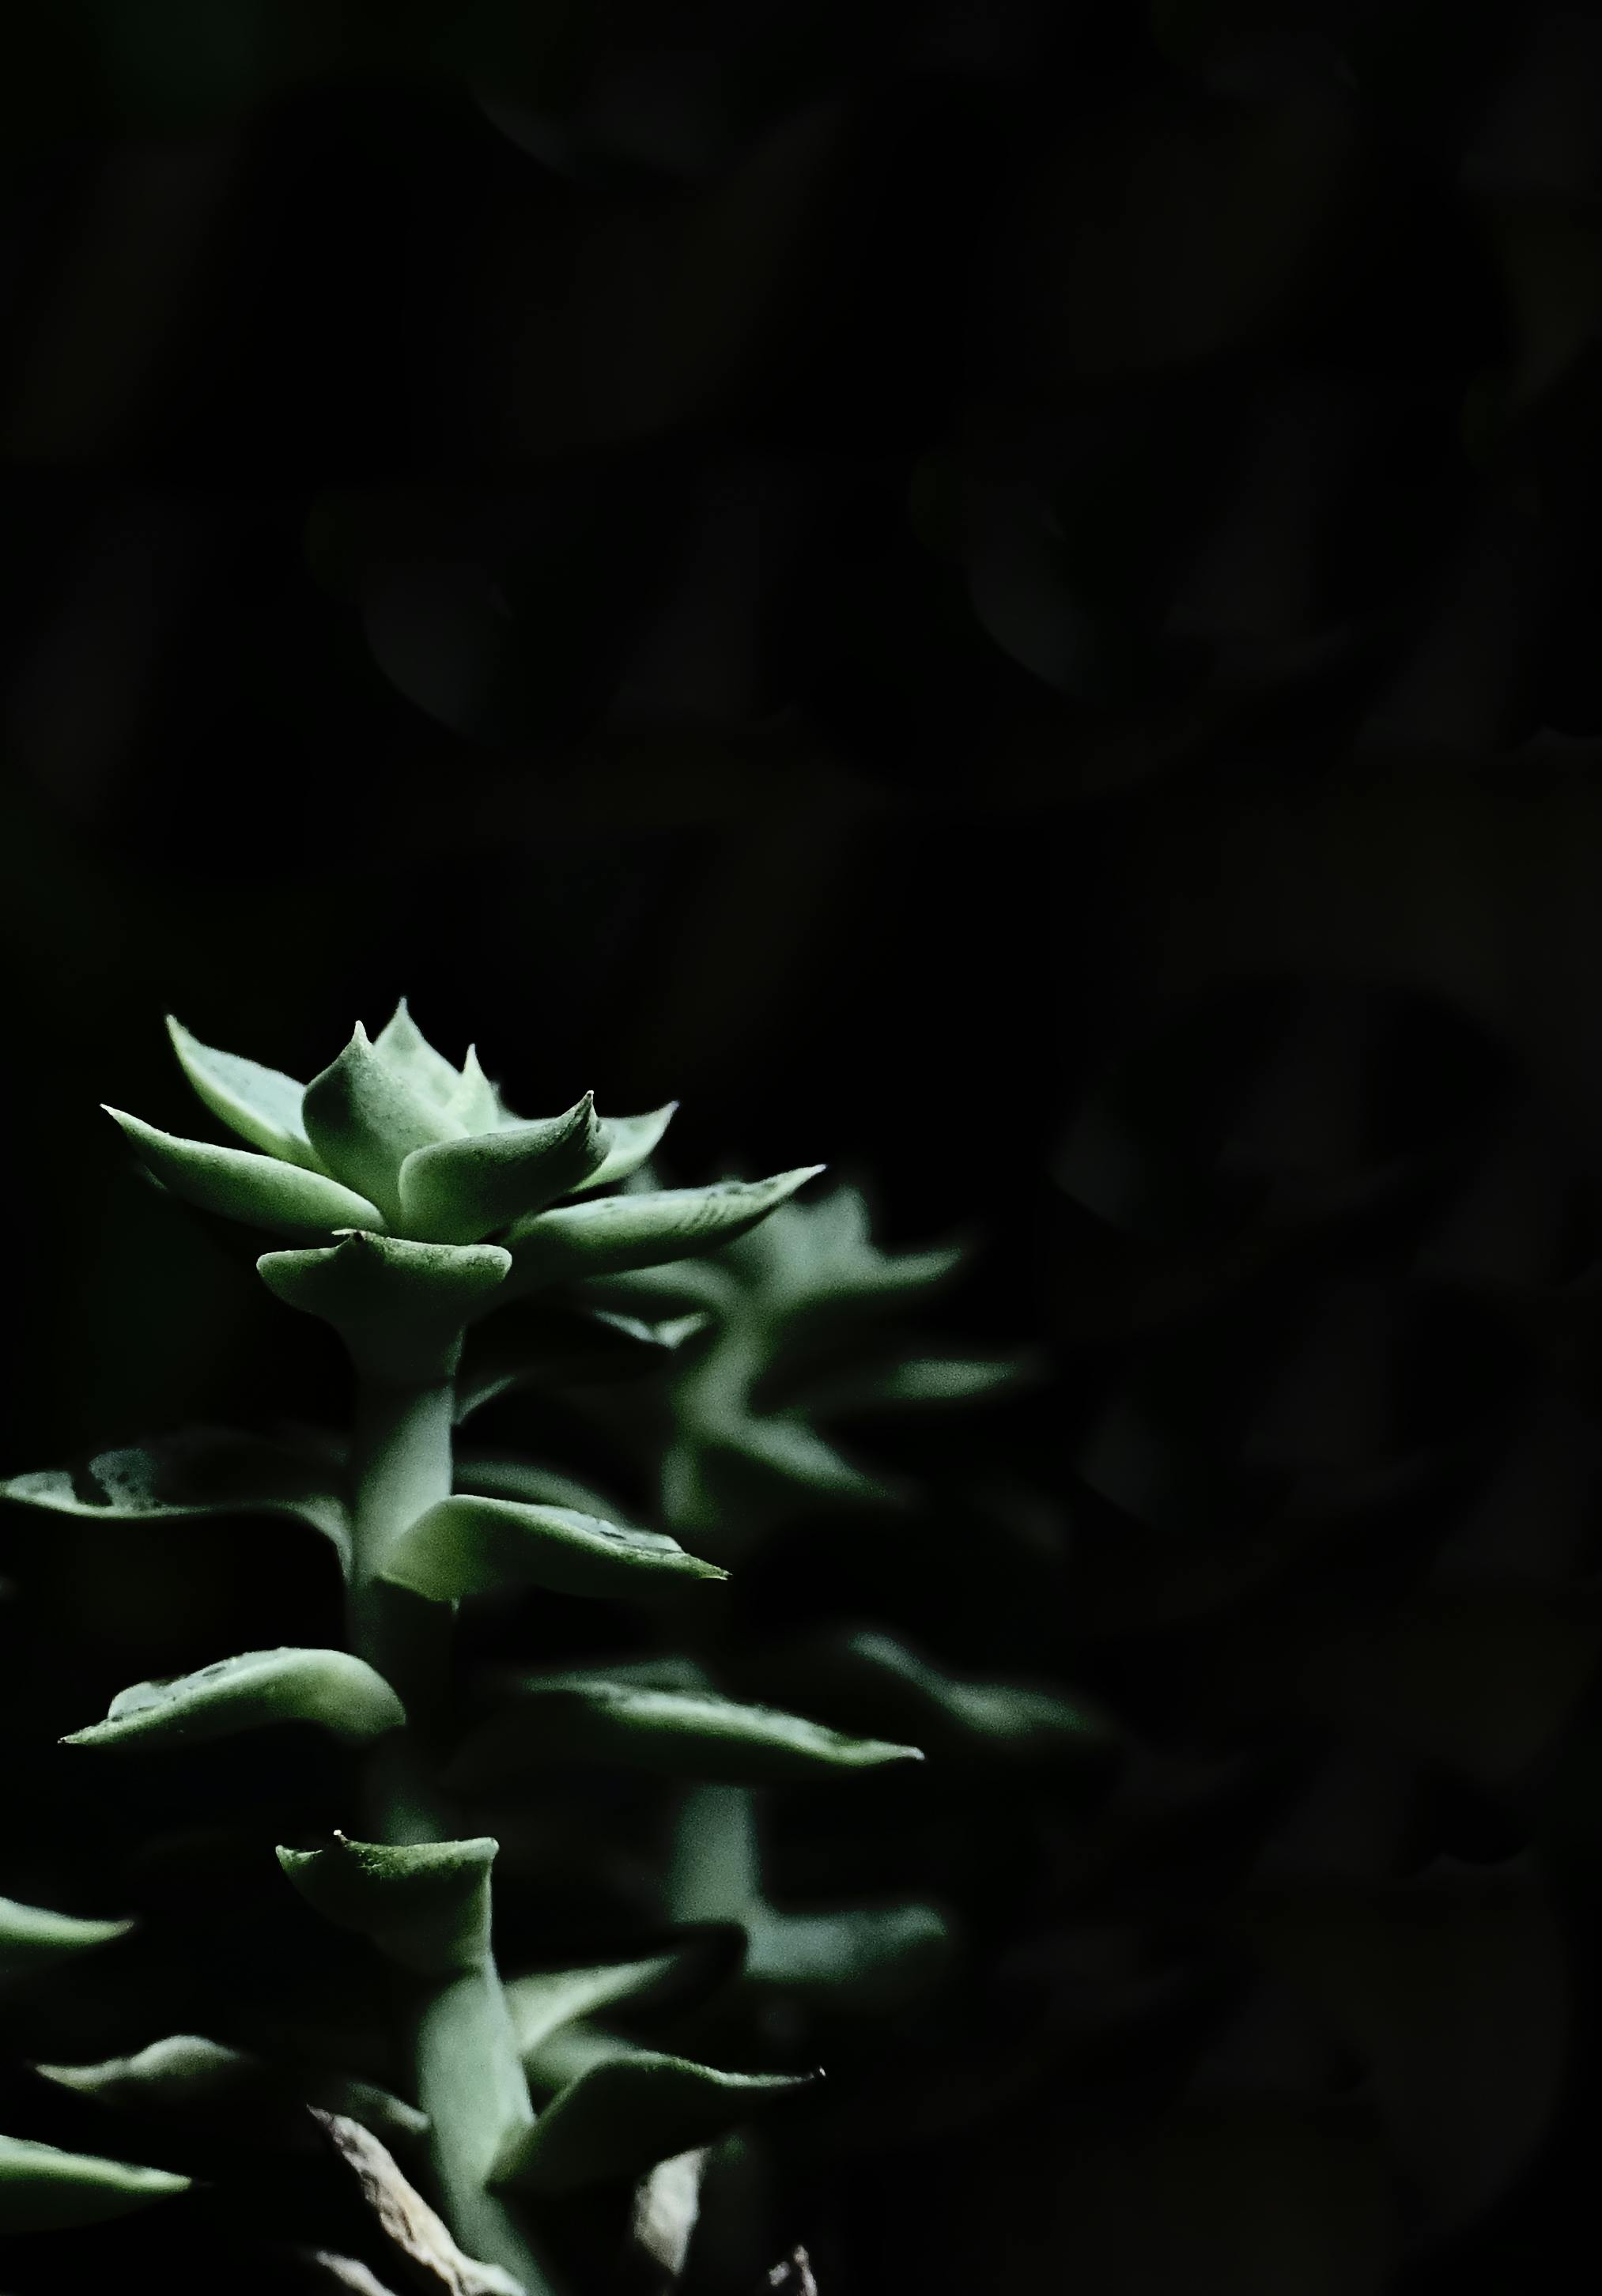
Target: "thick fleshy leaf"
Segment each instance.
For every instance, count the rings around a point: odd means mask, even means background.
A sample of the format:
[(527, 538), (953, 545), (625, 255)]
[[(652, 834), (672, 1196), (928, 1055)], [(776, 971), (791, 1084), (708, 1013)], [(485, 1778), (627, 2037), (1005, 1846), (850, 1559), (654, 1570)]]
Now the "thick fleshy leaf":
[(308, 2103), (350, 2116), (382, 2136), (415, 2138), (427, 2133), (427, 2116), (383, 2088), (321, 2069), (286, 2067), (197, 2035), (181, 2034), (164, 2038), (129, 2055), (86, 2064), (37, 2064), (33, 2069), (42, 2079), (119, 2111), (181, 2120), (201, 2116), (256, 2129), (281, 2127), (298, 2130)]
[(483, 1960), (490, 1938), (489, 1872), (499, 1845), (489, 1837), (400, 1846), (360, 1842), (336, 1833), (326, 1845), (308, 1851), (280, 1847), (276, 1853), (281, 1867), (298, 1892), (324, 1919), (371, 1938), (388, 1957), (414, 1971), (439, 1974), (472, 1971)]
[(333, 1488), (328, 1463), (253, 1435), (225, 1430), (201, 1430), (95, 1456), (79, 1469), (32, 1471), (0, 1483), (0, 1496), (24, 1505), (92, 1520), (121, 1521), (205, 1519), (234, 1514), (283, 1513), (304, 1521), (332, 1541), (343, 1560), (349, 1554), (350, 1530), (348, 1510)]
[(103, 1947), (129, 1933), (135, 1925), (131, 1921), (86, 1919), (44, 1909), (0, 1896), (0, 1980), (24, 1976), (88, 1950)]
[(373, 1048), (388, 1069), (398, 1076), (421, 1100), (439, 1109), (451, 1108), (462, 1086), (462, 1073), (427, 1040), (410, 1014), (407, 1001), (402, 997), (390, 1018), (374, 1042)]
[(470, 1046), (451, 1096), (445, 1104), (446, 1113), (470, 1136), (489, 1131), (506, 1120), (496, 1088), (481, 1069), (475, 1046)]
[(384, 1218), (373, 1201), (324, 1174), (253, 1152), (180, 1138), (159, 1130), (109, 1105), (104, 1111), (112, 1117), (151, 1175), (177, 1195), (200, 1210), (297, 1239), (325, 1239), (343, 1227), (384, 1227)]
[[(403, 1226), (398, 1176), (406, 1158), (420, 1147), (464, 1135), (462, 1124), (419, 1086), (410, 1063), (392, 1061), (370, 1042), (359, 1022), (345, 1052), (308, 1086), (303, 1104), (306, 1129), (317, 1156), (325, 1168), (377, 1204), (391, 1226)], [(342, 1225), (359, 1226), (370, 1223), (347, 1220)]]
[(965, 1255), (961, 1244), (891, 1255), (871, 1242), (867, 1203), (858, 1190), (844, 1186), (809, 1204), (793, 1204), (736, 1247), (732, 1258), (744, 1277), (776, 1314), (787, 1316), (806, 1308), (826, 1315), (848, 1314), (861, 1308), (891, 1308), (938, 1288), (956, 1273)]
[(536, 1972), (505, 1984), (505, 1993), (520, 2053), (526, 2058), (540, 2048), (555, 2031), (603, 2008), (627, 2003), (635, 2013), (670, 2007), (679, 2012), (733, 1977), (744, 1954), (744, 1936), (736, 1924), (707, 1924), (666, 1952), (631, 1962)]
[(493, 1313), (470, 1332), (457, 1382), (457, 1423), (489, 1400), (527, 1386), (558, 1387), (586, 1385), (644, 1375), (662, 1367), (684, 1344), (706, 1328), (707, 1316), (698, 1312), (655, 1322), (538, 1295)]
[(360, 1743), (404, 1725), (405, 1711), (391, 1688), (374, 1669), (348, 1652), (326, 1649), (281, 1648), (242, 1653), (180, 1677), (135, 1684), (113, 1698), (106, 1719), (65, 1737), (63, 1744), (144, 1748), (219, 1738), (274, 1722), (311, 1722), (347, 1742)]
[(20, 2234), (71, 2228), (114, 2219), (190, 2188), (190, 2178), (160, 2169), (70, 2152), (32, 2141), (0, 2135), (0, 2233)]
[(497, 2165), (497, 2183), (538, 2194), (553, 2194), (640, 2176), (655, 2163), (711, 2142), (776, 2102), (809, 2088), (818, 2076), (749, 2075), (724, 2072), (679, 2058), (641, 2051), (596, 2064), (548, 2103)]
[(506, 1127), (420, 1148), (407, 1157), (399, 1170), (400, 1225), (408, 1234), (447, 1242), (472, 1243), (515, 1220), (539, 1212), (596, 1173), (604, 1158), (601, 1125), (595, 1112), (593, 1093), (588, 1093), (559, 1118)]
[(454, 1773), (466, 1786), (513, 1775), (549, 1762), (612, 1763), (711, 1781), (758, 1784), (923, 1759), (916, 1747), (846, 1735), (803, 1718), (706, 1693), (650, 1688), (603, 1677), (567, 1676), (528, 1683), (518, 1702), (471, 1734), (454, 1765)]
[(600, 1129), (604, 1152), (601, 1165), (571, 1191), (578, 1194), (626, 1179), (641, 1168), (661, 1141), (679, 1104), (671, 1101), (658, 1109), (639, 1115), (603, 1119)]
[(265, 1254), (257, 1263), (262, 1280), (283, 1303), (329, 1322), (340, 1332), (355, 1360), (372, 1375), (402, 1384), (424, 1383), (451, 1376), (459, 1357), (463, 1330), (468, 1316), (503, 1283), (511, 1263), (507, 1252), (493, 1245), (460, 1246), (430, 1243), (357, 1232), (346, 1234), (331, 1249)]
[(842, 1415), (924, 1406), (942, 1406), (985, 1399), (1019, 1387), (1035, 1375), (1035, 1366), (1028, 1357), (998, 1356), (990, 1357), (909, 1357), (873, 1366), (806, 1388), (804, 1400), (798, 1406), (809, 1414)]
[(505, 1239), (514, 1259), (510, 1288), (519, 1292), (546, 1283), (632, 1271), (713, 1250), (756, 1226), (824, 1167), (818, 1164), (753, 1183), (726, 1182), (710, 1187), (604, 1197), (558, 1207), (517, 1225)]
[(303, 1086), (292, 1078), (250, 1060), (201, 1043), (170, 1014), (166, 1028), (185, 1076), (206, 1107), (234, 1131), (267, 1154), (308, 1168), (316, 1168), (316, 1159), (302, 1122)]
[(385, 1556), (382, 1576), (434, 1602), (448, 1602), (480, 1593), (526, 1586), (579, 1595), (647, 1598), (689, 1579), (722, 1580), (728, 1574), (687, 1553), (668, 1535), (629, 1528), (569, 1509), (464, 1494), (438, 1502), (402, 1531)]

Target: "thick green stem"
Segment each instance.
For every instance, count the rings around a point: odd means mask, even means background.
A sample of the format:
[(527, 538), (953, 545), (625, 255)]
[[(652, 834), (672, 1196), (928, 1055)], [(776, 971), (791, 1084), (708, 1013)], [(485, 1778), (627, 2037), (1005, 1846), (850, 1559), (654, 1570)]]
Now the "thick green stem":
[[(448, 1839), (456, 1829), (434, 1784), (434, 1743), (448, 1688), (452, 1611), (385, 1583), (377, 1574), (393, 1541), (423, 1510), (451, 1493), (452, 1382), (408, 1389), (362, 1380), (358, 1393), (353, 1454), (354, 1552), (349, 1599), (351, 1646), (390, 1679), (407, 1709), (408, 1727), (379, 1743), (369, 1761), (364, 1821), (371, 1839), (395, 1843)], [(486, 2180), (507, 2136), (533, 2121), (533, 2112), (499, 1976), (491, 1953), (472, 1968), (406, 1991), (404, 2013), (420, 2105), (430, 2116), (431, 2163), (452, 2231), (468, 2254), (509, 2271), (535, 2296), (548, 2296), (549, 2284), (519, 2224)]]

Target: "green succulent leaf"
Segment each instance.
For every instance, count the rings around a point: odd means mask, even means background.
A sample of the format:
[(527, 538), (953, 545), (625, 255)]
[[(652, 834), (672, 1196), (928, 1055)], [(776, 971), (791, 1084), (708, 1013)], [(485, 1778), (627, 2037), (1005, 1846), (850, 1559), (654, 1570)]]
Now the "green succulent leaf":
[(445, 1104), (445, 1113), (471, 1136), (490, 1131), (507, 1120), (495, 1087), (481, 1069), (475, 1046), (470, 1046), (452, 1094)]
[(180, 2118), (198, 2115), (293, 2126), (292, 2117), (308, 2103), (346, 2114), (379, 2135), (416, 2138), (428, 2131), (428, 2117), (381, 2087), (321, 2070), (283, 2067), (202, 2037), (180, 2033), (157, 2041), (133, 2054), (88, 2064), (37, 2064), (33, 2070), (53, 2084), (119, 2111)]
[(468, 1972), (481, 1964), (490, 1940), (490, 1869), (499, 1845), (489, 1837), (400, 1846), (360, 1842), (336, 1833), (327, 1845), (309, 1851), (280, 1847), (279, 1864), (300, 1895), (326, 1920), (369, 1937), (390, 1959), (419, 1972), (436, 1974)]
[(418, 1099), (441, 1111), (450, 1108), (460, 1092), (464, 1075), (427, 1040), (410, 1014), (407, 998), (402, 997), (390, 1018), (374, 1042), (373, 1049), (387, 1069), (401, 1078)]
[(706, 1328), (707, 1316), (698, 1312), (652, 1322), (572, 1301), (538, 1295), (498, 1310), (469, 1332), (457, 1386), (457, 1423), (490, 1400), (526, 1386), (582, 1386), (645, 1374), (666, 1365), (686, 1342)]
[(605, 1157), (601, 1127), (594, 1110), (594, 1093), (588, 1093), (558, 1118), (519, 1124), (419, 1148), (407, 1156), (399, 1170), (400, 1225), (410, 1234), (446, 1242), (472, 1243), (515, 1220), (539, 1212), (597, 1172)]
[[(398, 1173), (407, 1156), (422, 1147), (464, 1136), (464, 1128), (420, 1075), (421, 1062), (370, 1043), (359, 1022), (347, 1049), (308, 1086), (303, 1103), (305, 1128), (325, 1168), (377, 1204), (389, 1226), (404, 1226)], [(380, 1223), (346, 1219), (343, 1226), (374, 1226)]]
[(600, 1128), (603, 1159), (599, 1166), (571, 1191), (579, 1194), (631, 1177), (647, 1161), (666, 1133), (679, 1103), (670, 1102), (657, 1109), (639, 1115), (604, 1119)]
[(705, 1693), (653, 1688), (599, 1676), (570, 1675), (528, 1682), (518, 1702), (471, 1734), (457, 1758), (454, 1774), (467, 1786), (509, 1776), (549, 1762), (612, 1763), (686, 1777), (736, 1784), (760, 1784), (923, 1759), (916, 1747), (843, 1734), (801, 1717)]
[(543, 2196), (637, 2177), (659, 2161), (711, 2143), (765, 2108), (809, 2088), (818, 2076), (749, 2075), (724, 2072), (674, 2056), (640, 2050), (597, 2063), (558, 2094), (498, 2162), (494, 2182)]
[(111, 2220), (190, 2188), (190, 2178), (155, 2169), (65, 2151), (40, 2143), (0, 2135), (0, 2233), (18, 2234), (71, 2228)]
[(637, 2013), (659, 2007), (680, 2010), (730, 1979), (744, 1955), (744, 1933), (732, 1923), (707, 1924), (663, 1953), (629, 1962), (539, 1972), (506, 1983), (504, 1990), (519, 2050), (525, 2060), (542, 2048), (553, 2033), (605, 2007), (626, 2004)]
[(728, 1574), (686, 1552), (670, 1536), (622, 1526), (568, 1508), (464, 1494), (436, 1503), (402, 1532), (384, 1559), (382, 1577), (434, 1602), (451, 1602), (480, 1593), (523, 1586), (581, 1595), (649, 1597), (688, 1578), (722, 1580)]
[(281, 1648), (242, 1653), (180, 1677), (135, 1684), (114, 1697), (105, 1720), (72, 1734), (62, 1742), (66, 1744), (140, 1748), (219, 1738), (275, 1722), (312, 1722), (349, 1743), (363, 1742), (404, 1725), (405, 1711), (391, 1688), (374, 1669), (348, 1652), (325, 1649)]
[(105, 1111), (118, 1124), (148, 1172), (171, 1192), (200, 1210), (297, 1239), (323, 1239), (352, 1226), (382, 1228), (386, 1222), (373, 1201), (325, 1174), (252, 1152), (180, 1138), (159, 1130), (109, 1105)]
[(513, 1260), (511, 1287), (519, 1292), (546, 1283), (628, 1272), (712, 1250), (756, 1226), (824, 1167), (813, 1165), (754, 1183), (727, 1182), (707, 1187), (604, 1197), (557, 1207), (518, 1224), (505, 1238)]
[(329, 1539), (345, 1561), (351, 1546), (349, 1511), (333, 1486), (328, 1463), (248, 1433), (225, 1430), (200, 1430), (97, 1455), (78, 1469), (34, 1471), (0, 1482), (0, 1496), (30, 1507), (89, 1519), (127, 1521), (215, 1518), (236, 1514), (281, 1513), (303, 1521)]
[(503, 1283), (511, 1263), (506, 1250), (493, 1245), (462, 1246), (415, 1242), (358, 1231), (345, 1234), (329, 1250), (267, 1253), (257, 1263), (261, 1278), (283, 1303), (332, 1324), (341, 1333), (357, 1363), (373, 1377), (401, 1384), (425, 1383), (451, 1376), (459, 1359), (464, 1326), (470, 1314)]
[(136, 1925), (130, 1921), (86, 1919), (43, 1909), (0, 1896), (0, 1980), (25, 1976), (88, 1950), (102, 1948), (129, 1933)]
[(264, 1153), (306, 1168), (316, 1168), (316, 1158), (302, 1121), (303, 1085), (282, 1072), (201, 1043), (169, 1014), (166, 1023), (172, 1046), (186, 1078), (203, 1103), (218, 1119)]
[(982, 1401), (1015, 1389), (1035, 1376), (1035, 1366), (1028, 1357), (998, 1356), (990, 1357), (912, 1357), (873, 1366), (808, 1388), (799, 1407), (809, 1414), (834, 1415)]

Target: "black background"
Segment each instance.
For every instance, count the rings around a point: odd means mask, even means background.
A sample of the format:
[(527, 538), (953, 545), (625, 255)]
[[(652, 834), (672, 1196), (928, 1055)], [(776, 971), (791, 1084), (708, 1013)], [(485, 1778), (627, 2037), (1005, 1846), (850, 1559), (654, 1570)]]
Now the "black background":
[[(7, 1471), (194, 1419), (328, 1418), (332, 1360), (136, 1184), (98, 1100), (184, 1128), (160, 1018), (305, 1076), (402, 994), (454, 1058), (472, 1037), (519, 1107), (679, 1100), (672, 1177), (818, 1161), (871, 1183), (891, 1242), (982, 1234), (964, 1328), (1051, 1349), (1048, 1390), (953, 1439), (958, 1472), (1013, 1480), (1056, 1511), (1066, 1557), (1029, 1660), (1097, 1688), (1177, 1776), (1244, 1760), (1256, 1786), (1174, 1828), (1136, 1810), (1128, 1888), (1087, 1915), (1070, 1873), (1029, 1879), (1006, 1949), (1111, 2002), (1080, 1931), (1179, 1954), (1275, 1856), (1327, 1930), (1315, 2009), (1232, 2002), (1145, 2088), (1072, 2027), (1062, 2073), (953, 2138), (873, 2160), (832, 2223), (826, 2296), (907, 2287), (1212, 2292), (1556, 2287), (1587, 2195), (1596, 1890), (1594, 1286), (1602, 1117), (1602, 694), (1595, 640), (1602, 261), (1602, 34), (1559, 7), (990, 1), (552, 8), (88, 0), (0, 34), (5, 159), (0, 930), (6, 937)], [(166, 1554), (15, 1533), (7, 1730), (42, 1743), (217, 1620), (300, 1640), (302, 1588), (180, 1540)], [(45, 1757), (25, 1757), (6, 1887), (92, 1909), (117, 1827)], [(1437, 1616), (1467, 1588), (1483, 1622), (1466, 1656)], [(1305, 2014), (1357, 2059), (1336, 2077), (1298, 2037)], [(1361, 1639), (1408, 1617), (1405, 1665)], [(41, 1653), (70, 1597), (76, 1657)]]

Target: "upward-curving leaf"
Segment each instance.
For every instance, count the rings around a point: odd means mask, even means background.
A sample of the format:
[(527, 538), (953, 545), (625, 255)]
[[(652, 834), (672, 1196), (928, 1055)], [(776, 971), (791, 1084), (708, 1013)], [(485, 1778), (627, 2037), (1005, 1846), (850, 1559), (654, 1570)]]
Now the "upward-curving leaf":
[[(390, 1226), (404, 1226), (398, 1177), (403, 1161), (415, 1151), (433, 1143), (464, 1136), (464, 1127), (418, 1078), (415, 1062), (392, 1057), (370, 1042), (359, 1022), (346, 1050), (307, 1086), (303, 1105), (305, 1128), (325, 1168), (377, 1204)], [(343, 1226), (372, 1226), (375, 1223), (347, 1219)]]
[(504, 1127), (463, 1138), (441, 1141), (413, 1151), (400, 1168), (398, 1183), (403, 1226), (410, 1235), (447, 1242), (471, 1243), (509, 1224), (548, 1207), (597, 1171), (605, 1157), (601, 1126), (595, 1113), (593, 1093), (587, 1093), (572, 1108), (555, 1119)]
[(320, 2068), (282, 2065), (197, 2035), (176, 2033), (129, 2054), (91, 2063), (37, 2063), (33, 2069), (43, 2079), (115, 2110), (159, 2119), (221, 2120), (233, 2131), (252, 2137), (300, 2133), (308, 2103), (349, 2115), (388, 2138), (416, 2138), (428, 2131), (428, 2117), (384, 2088)]
[(755, 1183), (727, 1182), (707, 1187), (598, 1198), (560, 1206), (517, 1224), (505, 1240), (513, 1258), (508, 1295), (546, 1283), (617, 1274), (652, 1267), (711, 1250), (753, 1227), (824, 1168), (815, 1164)]
[(391, 1017), (374, 1041), (374, 1049), (388, 1069), (399, 1077), (417, 1097), (436, 1108), (449, 1109), (461, 1089), (463, 1074), (429, 1042), (410, 1013), (407, 998), (400, 998)]
[(283, 1303), (330, 1323), (339, 1331), (356, 1361), (370, 1374), (402, 1384), (423, 1383), (449, 1377), (456, 1367), (466, 1318), (502, 1285), (511, 1261), (505, 1249), (492, 1245), (455, 1246), (387, 1237), (359, 1231), (344, 1235), (329, 1250), (267, 1253), (257, 1263), (263, 1282)]
[(186, 1078), (206, 1107), (232, 1129), (267, 1154), (309, 1168), (316, 1168), (316, 1158), (302, 1121), (303, 1085), (289, 1076), (238, 1055), (201, 1043), (172, 1015), (167, 1016), (167, 1027), (172, 1046)]
[(453, 1602), (468, 1595), (528, 1586), (578, 1595), (647, 1599), (688, 1579), (720, 1581), (727, 1573), (688, 1553), (669, 1536), (617, 1524), (572, 1509), (462, 1493), (435, 1504), (400, 1533), (385, 1555), (381, 1576), (434, 1602)]
[(499, 1845), (489, 1836), (401, 1846), (357, 1841), (337, 1831), (325, 1846), (310, 1851), (281, 1847), (276, 1853), (281, 1868), (300, 1896), (325, 1919), (371, 1938), (389, 1957), (413, 1970), (436, 1974), (474, 1970), (489, 1949), (490, 1932), (489, 1873)]
[(129, 1933), (135, 1925), (131, 1921), (86, 1919), (44, 1909), (0, 1896), (0, 1980), (29, 1975), (54, 1964), (111, 1943)]
[(109, 1105), (105, 1111), (121, 1129), (149, 1173), (171, 1192), (199, 1209), (295, 1239), (325, 1241), (342, 1227), (383, 1228), (384, 1218), (373, 1201), (321, 1172), (245, 1150), (184, 1139), (163, 1132)]
[(494, 2182), (536, 2194), (554, 2194), (639, 2176), (658, 2161), (711, 2143), (766, 2107), (810, 2087), (817, 2075), (748, 2075), (725, 2072), (675, 2056), (636, 2050), (592, 2065), (541, 2111), (531, 2128), (514, 2139), (497, 2167)]
[(600, 1128), (604, 1154), (601, 1165), (572, 1190), (577, 1194), (626, 1179), (640, 1169), (661, 1143), (679, 1105), (676, 1100), (651, 1111), (634, 1116), (604, 1119)]
[(111, 2220), (190, 2188), (190, 2178), (166, 2171), (99, 2157), (69, 2152), (42, 2143), (0, 2135), (0, 2233), (19, 2234), (64, 2229)]
[(138, 1748), (219, 1738), (269, 1723), (315, 1722), (345, 1742), (360, 1743), (404, 1725), (405, 1710), (388, 1683), (363, 1660), (344, 1651), (281, 1648), (242, 1653), (180, 1677), (137, 1683), (115, 1696), (104, 1721), (72, 1734), (62, 1742), (66, 1744)]
[(844, 1734), (799, 1716), (725, 1699), (711, 1693), (661, 1689), (597, 1676), (569, 1675), (529, 1680), (516, 1703), (471, 1734), (456, 1758), (452, 1775), (466, 1789), (517, 1775), (551, 1762), (613, 1763), (681, 1776), (733, 1784), (760, 1784), (923, 1759), (916, 1747)]

